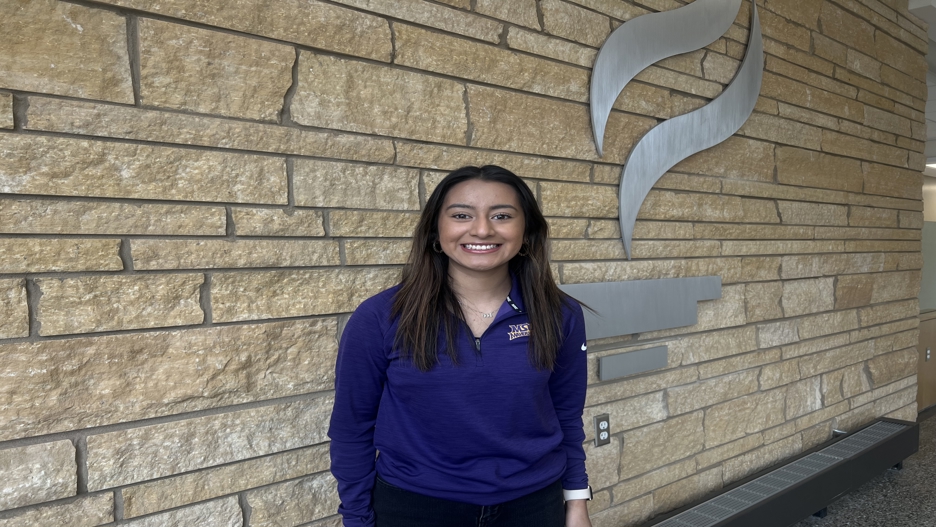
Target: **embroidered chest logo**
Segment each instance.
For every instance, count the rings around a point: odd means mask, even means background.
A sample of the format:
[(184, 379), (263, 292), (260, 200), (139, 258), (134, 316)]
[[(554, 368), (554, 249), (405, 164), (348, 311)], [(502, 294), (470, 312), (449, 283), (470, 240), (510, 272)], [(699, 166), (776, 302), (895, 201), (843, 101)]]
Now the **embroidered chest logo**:
[(508, 333), (509, 340), (513, 340), (520, 337), (529, 336), (530, 332), (530, 323), (525, 323), (523, 324), (513, 325), (509, 325), (510, 329)]

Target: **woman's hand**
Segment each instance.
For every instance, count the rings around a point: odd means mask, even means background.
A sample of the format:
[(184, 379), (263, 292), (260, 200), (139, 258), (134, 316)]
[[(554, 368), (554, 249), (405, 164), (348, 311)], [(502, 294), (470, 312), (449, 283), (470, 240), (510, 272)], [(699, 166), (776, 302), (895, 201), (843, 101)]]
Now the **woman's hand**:
[(570, 500), (566, 502), (566, 516), (565, 527), (591, 527), (591, 523), (588, 515), (587, 504), (587, 500)]

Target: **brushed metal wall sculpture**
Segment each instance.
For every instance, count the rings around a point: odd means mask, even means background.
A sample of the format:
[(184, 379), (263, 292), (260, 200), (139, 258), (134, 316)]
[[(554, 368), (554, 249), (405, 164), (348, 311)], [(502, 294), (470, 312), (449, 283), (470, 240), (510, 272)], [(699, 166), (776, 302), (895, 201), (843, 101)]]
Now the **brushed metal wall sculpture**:
[[(750, 34), (745, 56), (735, 77), (718, 97), (701, 109), (669, 119), (652, 129), (637, 142), (623, 167), (619, 193), (619, 217), (624, 247), (629, 260), (632, 255), (631, 244), (634, 226), (640, 206), (658, 179), (681, 160), (724, 141), (738, 130), (752, 113), (760, 91), (764, 63), (762, 38), (756, 4), (752, 2), (752, 17)], [(636, 69), (640, 64), (628, 68), (624, 75), (607, 69), (615, 66), (630, 54), (651, 55), (619, 46), (640, 44), (656, 48), (654, 55), (687, 51), (688, 44), (683, 44), (679, 32), (686, 31), (697, 38), (693, 45), (708, 38), (711, 34), (699, 31), (693, 33), (689, 28), (695, 24), (706, 25), (703, 21), (718, 19), (721, 26), (730, 27), (740, 6), (740, 0), (698, 0), (687, 6), (671, 11), (638, 17), (617, 29), (601, 48), (592, 76), (592, 115), (597, 147), (601, 152), (601, 138), (613, 101), (624, 87), (616, 88), (632, 69)], [(661, 32), (649, 41), (634, 42), (635, 34), (647, 39), (648, 27)], [(680, 45), (651, 44), (655, 41), (665, 42), (669, 38), (679, 41)], [(627, 32), (622, 36), (614, 38), (619, 31)], [(664, 29), (657, 21), (667, 24)]]

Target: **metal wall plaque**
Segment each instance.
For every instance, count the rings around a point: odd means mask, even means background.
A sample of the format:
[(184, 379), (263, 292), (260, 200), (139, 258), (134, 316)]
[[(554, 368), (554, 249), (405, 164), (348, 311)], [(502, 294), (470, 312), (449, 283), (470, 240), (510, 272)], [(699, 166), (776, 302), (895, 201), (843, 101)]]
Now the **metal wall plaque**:
[(599, 380), (605, 381), (633, 375), (666, 367), (668, 363), (668, 347), (665, 345), (606, 356), (599, 358)]
[[(693, 154), (716, 145), (734, 134), (752, 113), (760, 91), (764, 64), (762, 39), (756, 4), (752, 2), (752, 16), (750, 36), (744, 59), (734, 79), (711, 103), (697, 110), (665, 121), (645, 134), (633, 148), (623, 168), (619, 192), (619, 217), (624, 247), (628, 257), (632, 256), (631, 243), (635, 221), (640, 207), (656, 181), (678, 162)], [(601, 48), (592, 74), (591, 109), (596, 145), (600, 153), (606, 123), (614, 101), (629, 80), (647, 65), (664, 57), (700, 48), (718, 38), (733, 22), (740, 7), (740, 0), (697, 0), (690, 5), (670, 11), (640, 16), (616, 29)]]

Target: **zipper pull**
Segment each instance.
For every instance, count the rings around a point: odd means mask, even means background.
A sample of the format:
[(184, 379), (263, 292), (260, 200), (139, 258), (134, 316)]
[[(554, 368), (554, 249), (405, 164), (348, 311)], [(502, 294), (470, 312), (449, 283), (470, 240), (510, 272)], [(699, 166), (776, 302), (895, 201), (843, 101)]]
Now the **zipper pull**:
[(481, 350), (481, 343), (480, 338), (475, 338), (475, 346), (477, 351), (480, 352)]

